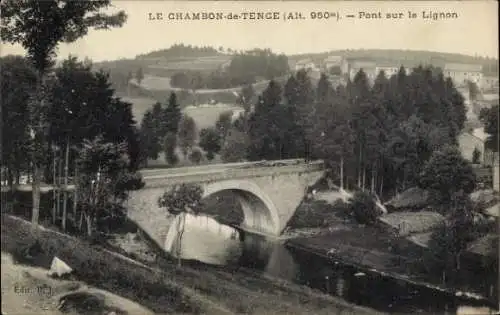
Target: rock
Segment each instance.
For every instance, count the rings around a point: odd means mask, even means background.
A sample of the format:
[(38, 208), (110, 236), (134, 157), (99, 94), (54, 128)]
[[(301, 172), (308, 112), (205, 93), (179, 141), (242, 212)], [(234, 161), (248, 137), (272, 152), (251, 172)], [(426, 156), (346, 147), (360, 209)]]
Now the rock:
[(54, 257), (53, 261), (52, 262), (51, 267), (48, 273), (49, 276), (53, 277), (55, 276), (60, 277), (64, 275), (69, 274), (74, 270), (70, 267), (63, 261), (57, 257)]

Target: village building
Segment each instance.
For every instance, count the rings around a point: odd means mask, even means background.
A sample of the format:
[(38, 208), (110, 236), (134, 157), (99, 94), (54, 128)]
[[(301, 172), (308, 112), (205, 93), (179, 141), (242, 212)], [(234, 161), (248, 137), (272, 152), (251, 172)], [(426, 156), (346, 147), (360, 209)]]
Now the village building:
[[(323, 67), (325, 72), (327, 73), (341, 75), (346, 74), (348, 71), (348, 64), (346, 60), (343, 56), (335, 55), (331, 55), (333, 56), (328, 56), (323, 62)], [(340, 73), (334, 73), (337, 68), (339, 72)]]
[(477, 64), (446, 63), (444, 67), (443, 72), (446, 77), (450, 77), (454, 83), (458, 87), (463, 87), (467, 86), (467, 82), (470, 81), (475, 83), (479, 86), (481, 84), (483, 75), (482, 70), (482, 66)]
[(498, 91), (499, 89), (499, 77), (497, 76), (489, 76), (483, 75), (480, 84), (480, 88), (484, 91), (490, 90), (499, 92)]
[(409, 75), (417, 65), (410, 63), (396, 62), (390, 63), (378, 62), (375, 71), (377, 76), (382, 70), (387, 78), (389, 78), (393, 76), (393, 75), (397, 75), (402, 67), (404, 67), (406, 75)]
[(316, 66), (312, 60), (310, 59), (301, 59), (303, 60), (299, 60), (295, 65), (295, 71), (298, 71), (304, 69), (304, 70), (308, 70), (316, 68)]
[(483, 128), (477, 128), (471, 131), (465, 131), (460, 134), (458, 138), (459, 147), (461, 151), (463, 157), (471, 162), (473, 159), (473, 154), (474, 150), (478, 150), (480, 154), (479, 161), (483, 165), (485, 154), (485, 143), (489, 135), (484, 132)]
[(354, 80), (355, 77), (357, 73), (361, 70), (366, 74), (368, 80), (371, 84), (373, 83), (375, 79), (377, 74), (376, 71), (377, 66), (375, 62), (371, 61), (366, 61), (354, 60), (354, 61), (348, 63), (348, 72), (350, 80)]

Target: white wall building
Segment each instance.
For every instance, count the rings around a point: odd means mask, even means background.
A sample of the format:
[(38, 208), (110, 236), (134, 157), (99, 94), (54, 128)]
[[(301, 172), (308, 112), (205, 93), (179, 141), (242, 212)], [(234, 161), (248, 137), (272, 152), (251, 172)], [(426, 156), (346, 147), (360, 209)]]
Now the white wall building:
[(299, 60), (295, 65), (295, 70), (298, 71), (303, 69), (308, 70), (316, 68), (316, 66), (312, 60), (310, 59), (302, 59), (304, 60)]
[(459, 87), (466, 86), (468, 81), (475, 82), (479, 86), (481, 85), (483, 76), (482, 71), (482, 66), (477, 64), (446, 63), (443, 71), (445, 76), (451, 78), (456, 86)]

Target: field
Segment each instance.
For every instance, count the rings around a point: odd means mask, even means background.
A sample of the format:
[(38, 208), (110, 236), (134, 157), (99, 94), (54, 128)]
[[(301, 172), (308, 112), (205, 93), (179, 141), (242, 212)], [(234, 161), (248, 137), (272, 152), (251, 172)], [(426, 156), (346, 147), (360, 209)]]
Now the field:
[[(241, 110), (240, 106), (228, 104), (218, 104), (214, 105), (187, 106), (183, 108), (183, 112), (194, 119), (198, 130), (209, 127), (215, 126), (216, 121), (221, 113), (228, 111)], [(122, 97), (122, 100), (128, 102), (132, 103), (132, 114), (139, 125), (146, 111), (151, 108), (157, 102), (155, 99), (147, 97)]]

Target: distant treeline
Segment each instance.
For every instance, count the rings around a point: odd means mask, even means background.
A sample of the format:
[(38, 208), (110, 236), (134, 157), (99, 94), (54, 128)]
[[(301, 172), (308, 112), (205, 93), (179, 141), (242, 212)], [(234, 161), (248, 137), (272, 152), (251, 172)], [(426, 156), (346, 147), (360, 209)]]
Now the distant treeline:
[(204, 57), (217, 55), (221, 53), (222, 47), (218, 50), (212, 47), (208, 46), (196, 46), (180, 44), (175, 44), (167, 49), (163, 49), (140, 55), (137, 56), (136, 59), (153, 58), (164, 58), (189, 57)]
[(284, 55), (278, 55), (273, 53), (268, 49), (257, 49), (234, 55), (229, 65), (226, 69), (220, 69), (211, 73), (206, 74), (199, 72), (191, 72), (187, 71), (175, 73), (172, 77), (171, 84), (176, 87), (191, 89), (222, 89), (235, 87), (253, 83), (260, 79), (269, 79), (282, 76), (289, 73), (288, 58)]

